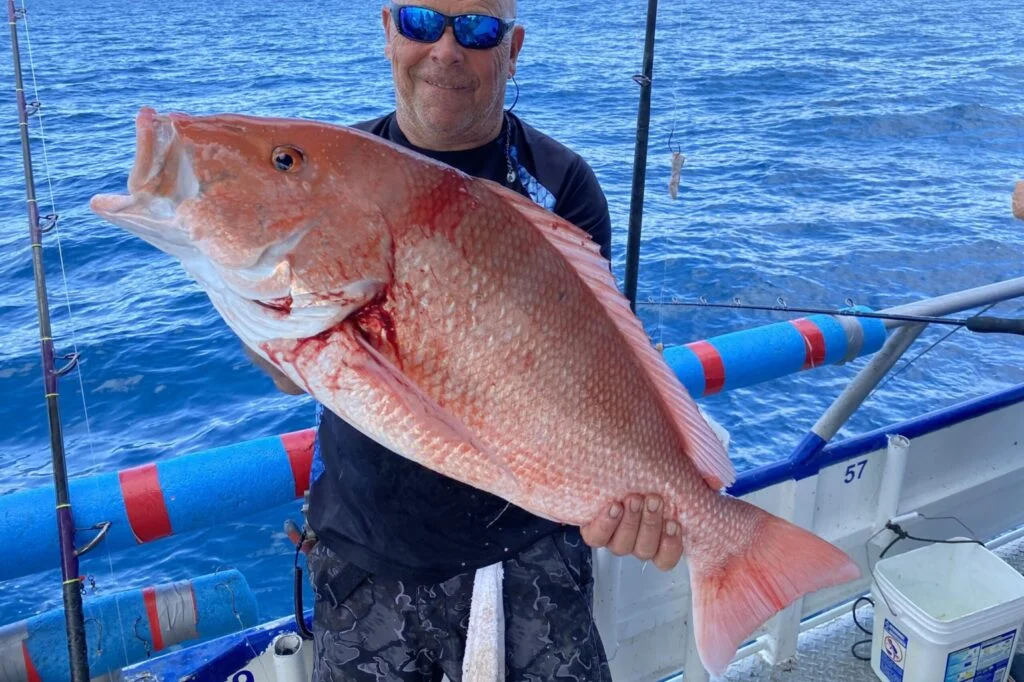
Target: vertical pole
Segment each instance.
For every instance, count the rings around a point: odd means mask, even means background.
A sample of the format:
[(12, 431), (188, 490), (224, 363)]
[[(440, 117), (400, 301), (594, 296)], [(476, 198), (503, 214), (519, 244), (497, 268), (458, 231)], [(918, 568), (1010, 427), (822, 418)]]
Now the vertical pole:
[(75, 530), (69, 495), (63, 438), (58, 405), (58, 372), (55, 367), (53, 346), (42, 253), (42, 233), (35, 190), (28, 129), (28, 118), (21, 67), (16, 24), (18, 17), (13, 0), (7, 0), (7, 6), (13, 56), (20, 134), (22, 148), (38, 317), (45, 397), (48, 413), (56, 503), (56, 513), (61, 561), (61, 572), (71, 678), (72, 682), (89, 682), (89, 674), (78, 558), (75, 546)]
[(645, 43), (642, 75), (636, 78), (641, 88), (637, 125), (628, 236), (625, 284), (625, 294), (630, 301), (631, 310), (635, 313), (641, 232), (650, 118), (651, 90), (658, 0), (648, 0)]

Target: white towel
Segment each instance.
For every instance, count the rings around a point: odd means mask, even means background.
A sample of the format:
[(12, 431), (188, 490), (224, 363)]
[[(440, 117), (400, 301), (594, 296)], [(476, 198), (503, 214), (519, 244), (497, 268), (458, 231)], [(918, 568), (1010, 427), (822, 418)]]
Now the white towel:
[(505, 682), (505, 633), (503, 599), (502, 594), (503, 570), (501, 562), (479, 569), (475, 572), (466, 645), (463, 663), (463, 682)]

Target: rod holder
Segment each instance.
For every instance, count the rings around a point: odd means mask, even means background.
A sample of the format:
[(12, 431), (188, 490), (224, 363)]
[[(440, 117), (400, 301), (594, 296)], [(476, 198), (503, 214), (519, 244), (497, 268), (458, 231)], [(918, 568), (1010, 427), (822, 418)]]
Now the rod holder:
[(273, 663), (276, 679), (280, 682), (302, 682), (310, 678), (306, 668), (305, 656), (303, 651), (304, 645), (303, 639), (297, 634), (292, 632), (288, 632), (279, 635), (272, 641)]

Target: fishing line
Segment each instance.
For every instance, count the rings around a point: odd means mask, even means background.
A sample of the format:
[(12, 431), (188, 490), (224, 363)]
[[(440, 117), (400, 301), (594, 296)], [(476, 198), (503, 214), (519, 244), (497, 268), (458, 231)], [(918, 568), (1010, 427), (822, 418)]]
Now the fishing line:
[[(657, 346), (659, 350), (664, 350), (664, 334), (663, 313), (661, 308), (659, 306), (657, 320), (658, 342)], [(666, 255), (662, 260), (663, 269), (660, 286), (661, 290), (659, 295), (663, 298), (667, 279), (667, 263), (669, 259)]]
[[(61, 241), (59, 222), (57, 218), (55, 199), (50, 170), (41, 102), (35, 68), (26, 0), (22, 0), (21, 5), (29, 62), (29, 71), (32, 83), (34, 101), (40, 105), (35, 108), (34, 115), (38, 118), (39, 131), (43, 160), (43, 169), (47, 183), (50, 205), (50, 214), (54, 216), (53, 227), (64, 288), (66, 306), (68, 313), (68, 323), (74, 356), (81, 358), (79, 353)], [(86, 440), (92, 466), (96, 467), (97, 459), (93, 445), (93, 439), (87, 405), (81, 362), (75, 364), (82, 400), (83, 414), (87, 436)], [(124, 657), (129, 660), (122, 616), (118, 598), (115, 602)], [(111, 584), (115, 584), (112, 556), (109, 543), (104, 542)]]
[[(869, 399), (890, 381), (907, 369), (915, 362), (923, 356), (931, 351), (954, 334), (965, 327), (955, 327), (910, 360), (902, 365), (899, 369), (889, 375), (871, 392), (867, 398)], [(973, 317), (978, 317), (992, 308), (997, 303), (991, 303)]]
[[(880, 312), (847, 310), (835, 310), (822, 308), (789, 306), (781, 296), (778, 300), (778, 304), (774, 306), (747, 304), (740, 303), (738, 297), (733, 299), (733, 303), (709, 303), (702, 295), (698, 302), (687, 302), (676, 300), (657, 302), (649, 299), (646, 305), (658, 305), (660, 318), (660, 310), (666, 306), (719, 308), (791, 313), (807, 313), (827, 315), (858, 317), (932, 324), (952, 325), (955, 327), (895, 371), (889, 374), (866, 398), (871, 397), (925, 355), (932, 351), (958, 331), (965, 328), (980, 333), (1004, 333), (1020, 335), (1024, 334), (1024, 319), (1015, 318), (987, 317), (983, 315), (993, 308), (999, 302), (990, 303), (977, 313), (966, 318), (956, 318), (912, 315)], [(846, 302), (849, 307), (853, 308), (853, 302), (848, 298)]]
[[(685, 160), (681, 145), (677, 142), (673, 148), (673, 142), (679, 110), (677, 93), (674, 87), (672, 91), (673, 103), (673, 116), (672, 125), (667, 145), (671, 156), (671, 163), (670, 178), (668, 184), (669, 195), (674, 201), (677, 197), (678, 189), (681, 178), (681, 171)], [(686, 14), (684, 5), (684, 11), (678, 14), (677, 35), (682, 36), (683, 18)], [(683, 51), (677, 48), (677, 54)]]
[[(676, 88), (670, 85), (672, 100), (672, 125), (669, 137), (668, 144), (671, 151), (672, 142), (679, 114), (679, 100)], [(657, 320), (658, 342), (657, 347), (661, 350), (665, 348), (664, 339), (664, 317), (663, 310), (659, 307), (657, 315)], [(667, 280), (667, 264), (670, 259), (666, 256), (662, 261), (663, 268), (661, 280), (659, 297), (664, 300)], [(683, 26), (683, 18), (686, 11), (682, 11), (677, 14), (678, 19), (677, 22), (676, 35), (681, 37)]]
[[(977, 314), (967, 318), (958, 318), (844, 309), (833, 309), (821, 307), (791, 306), (780, 296), (776, 305), (750, 304), (740, 303), (738, 296), (730, 303), (710, 303), (702, 295), (698, 301), (683, 301), (676, 299), (659, 302), (649, 298), (645, 305), (752, 310), (770, 312), (816, 314), (845, 317), (856, 317), (905, 322), (961, 326), (979, 333), (1002, 333), (1024, 335), (1024, 319), (987, 317)], [(848, 298), (847, 304), (851, 309), (854, 303)]]

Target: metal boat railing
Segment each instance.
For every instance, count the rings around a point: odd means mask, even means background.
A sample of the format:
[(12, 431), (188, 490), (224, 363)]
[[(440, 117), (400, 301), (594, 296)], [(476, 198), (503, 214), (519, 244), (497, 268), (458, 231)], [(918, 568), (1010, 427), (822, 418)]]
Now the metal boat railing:
[[(885, 324), (895, 329), (881, 348), (850, 382), (844, 390), (833, 402), (786, 460), (765, 465), (742, 473), (728, 492), (737, 496), (747, 494), (778, 483), (788, 478), (799, 479), (815, 474), (823, 467), (833, 462), (834, 457), (821, 457), (822, 451), (914, 342), (927, 325), (886, 319)], [(953, 314), (978, 307), (990, 305), (1024, 296), (1024, 276), (891, 308), (882, 312), (897, 314), (938, 316)], [(1015, 389), (1004, 395), (1016, 396)]]

